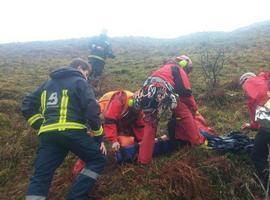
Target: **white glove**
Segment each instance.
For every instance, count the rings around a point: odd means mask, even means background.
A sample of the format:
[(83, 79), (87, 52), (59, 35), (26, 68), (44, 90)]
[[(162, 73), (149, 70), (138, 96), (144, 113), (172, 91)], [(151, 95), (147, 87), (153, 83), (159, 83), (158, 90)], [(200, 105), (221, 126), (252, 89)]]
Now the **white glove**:
[(251, 124), (249, 123), (244, 123), (241, 127), (242, 130), (250, 129), (251, 128)]
[(100, 148), (101, 152), (105, 155), (107, 155), (107, 152), (104, 142), (101, 142)]
[(116, 143), (115, 141), (112, 145), (112, 149), (115, 151), (118, 151), (120, 148), (120, 143), (116, 141)]

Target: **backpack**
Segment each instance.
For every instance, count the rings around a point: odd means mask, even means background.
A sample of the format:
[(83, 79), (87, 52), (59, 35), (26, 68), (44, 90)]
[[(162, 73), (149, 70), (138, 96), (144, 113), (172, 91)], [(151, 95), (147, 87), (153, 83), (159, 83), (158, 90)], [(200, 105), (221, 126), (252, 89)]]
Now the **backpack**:
[(98, 102), (100, 107), (101, 113), (105, 112), (106, 111), (109, 104), (112, 99), (116, 93), (121, 92), (121, 91), (126, 93), (128, 99), (129, 98), (133, 96), (133, 93), (129, 91), (125, 90), (116, 90), (118, 91), (113, 91), (105, 93), (99, 100)]

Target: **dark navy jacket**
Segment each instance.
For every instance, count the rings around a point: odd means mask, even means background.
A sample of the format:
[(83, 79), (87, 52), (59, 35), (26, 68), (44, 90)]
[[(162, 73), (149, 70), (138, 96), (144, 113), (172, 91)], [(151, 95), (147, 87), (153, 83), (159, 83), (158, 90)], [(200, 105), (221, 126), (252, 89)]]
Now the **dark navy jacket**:
[(42, 85), (34, 92), (24, 98), (22, 105), (22, 110), (23, 114), (26, 118), (31, 126), (39, 130), (39, 134), (44, 132), (53, 131), (63, 131), (71, 129), (85, 129), (88, 125), (97, 135), (101, 135), (101, 122), (99, 117), (100, 109), (92, 89), (79, 71), (75, 69), (67, 67), (63, 67), (54, 71), (50, 74), (50, 79)]

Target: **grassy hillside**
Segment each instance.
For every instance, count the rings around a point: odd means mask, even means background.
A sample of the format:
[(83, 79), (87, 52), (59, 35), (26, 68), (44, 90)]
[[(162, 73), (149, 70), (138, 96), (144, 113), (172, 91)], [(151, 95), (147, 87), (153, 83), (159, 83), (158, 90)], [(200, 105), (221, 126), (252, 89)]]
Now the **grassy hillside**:
[[(235, 80), (241, 73), (249, 71), (257, 72), (270, 69), (270, 22), (265, 22), (228, 33), (198, 33), (174, 39), (157, 39), (137, 37), (113, 38), (112, 43), (116, 58), (107, 62), (105, 74), (97, 91), (97, 96), (112, 89), (123, 88), (133, 91), (139, 88), (150, 72), (160, 66), (164, 59), (181, 54), (187, 54), (192, 58), (194, 65), (194, 70), (190, 78), (195, 96), (199, 104), (200, 110), (211, 126), (215, 128), (219, 134), (224, 134), (234, 130), (239, 130), (242, 123), (248, 120), (247, 110), (244, 104), (244, 96), (240, 89), (236, 87)], [(246, 186), (249, 186), (251, 193), (260, 198), (263, 194), (253, 175), (254, 170), (247, 155), (218, 154), (202, 147), (183, 149), (171, 155), (155, 158), (153, 163), (146, 169), (133, 165), (118, 166), (112, 159), (91, 196), (96, 199), (225, 199), (252, 199)], [(33, 91), (37, 86), (47, 79), (49, 72), (59, 66), (67, 65), (72, 58), (77, 57), (87, 58), (88, 53), (87, 38), (72, 40), (6, 44), (0, 46), (0, 199), (22, 199), (28, 184), (28, 179), (32, 171), (37, 145), (36, 133), (28, 127), (20, 112), (21, 99), (29, 92)], [(214, 96), (207, 98), (206, 93), (207, 89), (205, 85), (200, 66), (200, 46), (204, 41), (224, 49), (228, 58), (225, 66), (222, 72), (220, 86)], [(56, 173), (50, 193), (50, 199), (65, 199), (63, 195), (67, 191), (71, 181), (70, 170), (76, 159), (74, 155), (70, 155)], [(164, 132), (165, 118), (161, 124), (160, 132)]]

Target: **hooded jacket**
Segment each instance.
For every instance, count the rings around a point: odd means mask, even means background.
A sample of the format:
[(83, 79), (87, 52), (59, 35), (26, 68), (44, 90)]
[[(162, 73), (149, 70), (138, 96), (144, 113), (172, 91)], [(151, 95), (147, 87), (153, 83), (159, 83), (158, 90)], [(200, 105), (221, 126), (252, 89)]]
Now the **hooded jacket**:
[(36, 91), (25, 97), (22, 103), (22, 112), (25, 117), (33, 128), (39, 129), (39, 134), (44, 132), (55, 131), (63, 131), (73, 129), (86, 129), (88, 124), (97, 136), (102, 134), (101, 122), (99, 116), (100, 110), (92, 89), (83, 76), (78, 70), (68, 67), (64, 67), (53, 71), (50, 75), (50, 79), (40, 86)]

